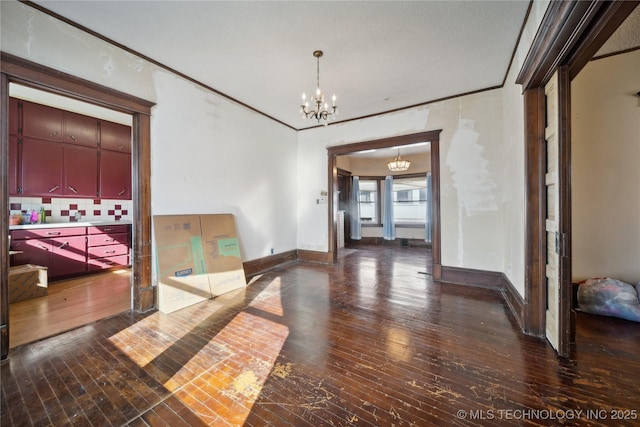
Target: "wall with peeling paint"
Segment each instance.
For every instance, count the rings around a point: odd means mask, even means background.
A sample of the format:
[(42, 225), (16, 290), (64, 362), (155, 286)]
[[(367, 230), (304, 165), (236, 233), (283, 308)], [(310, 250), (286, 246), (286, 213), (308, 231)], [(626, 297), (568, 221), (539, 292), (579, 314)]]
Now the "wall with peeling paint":
[(1, 6), (1, 47), (3, 51), (73, 75), (156, 103), (151, 118), (152, 211), (154, 215), (181, 213), (230, 213), (235, 214), (243, 261), (269, 256), (272, 248), (278, 253), (296, 249), (296, 132), (216, 95), (202, 88), (23, 4), (2, 1)]
[(298, 248), (307, 250), (328, 251), (328, 214), (325, 206), (310, 203), (319, 192), (327, 190), (327, 147), (388, 137), (440, 129), (441, 184), (442, 252), (443, 265), (502, 271), (503, 259), (503, 240), (501, 200), (502, 164), (498, 162), (503, 139), (501, 124), (502, 103), (500, 90), (492, 90), (385, 115), (299, 132), (298, 161), (299, 178), (298, 201), (299, 220), (298, 235)]

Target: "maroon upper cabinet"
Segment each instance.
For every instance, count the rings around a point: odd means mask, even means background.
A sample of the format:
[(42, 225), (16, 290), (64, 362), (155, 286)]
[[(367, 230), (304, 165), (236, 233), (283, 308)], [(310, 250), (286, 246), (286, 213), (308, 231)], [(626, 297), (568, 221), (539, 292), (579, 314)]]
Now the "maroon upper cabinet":
[(19, 182), (19, 173), (18, 140), (18, 136), (10, 133), (9, 138), (9, 195), (20, 195)]
[(92, 147), (97, 147), (98, 139), (98, 120), (95, 118), (86, 116), (71, 112), (65, 111), (64, 114), (64, 142), (71, 144)]
[(127, 153), (121, 153), (103, 150), (100, 155), (100, 198), (105, 199), (118, 199), (131, 200), (131, 155)]
[(23, 135), (29, 137), (45, 139), (53, 141), (63, 141), (63, 111), (58, 109), (30, 102), (22, 101), (23, 125)]
[(101, 149), (130, 153), (131, 151), (131, 127), (111, 122), (101, 121), (100, 124), (100, 145)]
[(15, 135), (19, 134), (19, 103), (18, 99), (14, 98), (10, 98), (9, 103), (9, 133)]
[(62, 144), (50, 141), (24, 138), (22, 146), (22, 194), (25, 196), (61, 196), (63, 193), (63, 151)]
[(71, 146), (65, 144), (63, 148), (63, 159), (64, 163), (63, 170), (63, 193), (65, 196), (95, 198), (98, 194), (98, 156), (96, 148), (77, 146)]

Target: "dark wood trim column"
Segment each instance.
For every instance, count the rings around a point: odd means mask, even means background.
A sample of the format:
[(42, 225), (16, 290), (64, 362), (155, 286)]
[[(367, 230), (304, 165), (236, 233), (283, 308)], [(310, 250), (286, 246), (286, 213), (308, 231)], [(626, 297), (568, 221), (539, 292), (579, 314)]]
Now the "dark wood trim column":
[(132, 258), (134, 285), (133, 306), (136, 311), (144, 312), (155, 308), (156, 294), (156, 288), (152, 286), (152, 250), (151, 191), (149, 178), (151, 174), (150, 147), (150, 115), (137, 113), (133, 117), (133, 127), (134, 139), (139, 142), (133, 145), (132, 160), (134, 164), (132, 169), (138, 172), (132, 175), (132, 193), (134, 207), (133, 242), (133, 250)]
[(541, 337), (545, 336), (546, 284), (546, 275), (545, 268), (546, 260), (545, 221), (546, 217), (545, 178), (546, 153), (544, 136), (545, 132), (545, 96), (543, 86), (525, 91), (524, 96), (525, 136), (525, 166), (526, 177), (525, 222), (527, 226), (525, 232), (525, 301), (523, 309), (523, 324), (525, 333)]
[(327, 197), (328, 203), (328, 235), (328, 248), (329, 252), (327, 257), (330, 263), (334, 265), (337, 261), (338, 252), (337, 237), (337, 221), (338, 201), (337, 162), (336, 155), (330, 153), (328, 157), (328, 193)]
[(9, 225), (9, 174), (8, 167), (9, 148), (8, 125), (9, 97), (8, 91), (9, 85), (9, 79), (3, 72), (0, 76), (0, 110), (3, 112), (0, 116), (0, 160), (0, 186), (1, 190), (0, 205), (0, 254), (0, 360), (7, 359), (9, 348), (9, 303), (8, 299), (9, 253), (8, 233)]
[(441, 245), (441, 219), (440, 190), (440, 162), (439, 139), (439, 132), (436, 140), (431, 142), (431, 170), (432, 198), (433, 207), (432, 212), (432, 276), (434, 280), (440, 280), (442, 276)]

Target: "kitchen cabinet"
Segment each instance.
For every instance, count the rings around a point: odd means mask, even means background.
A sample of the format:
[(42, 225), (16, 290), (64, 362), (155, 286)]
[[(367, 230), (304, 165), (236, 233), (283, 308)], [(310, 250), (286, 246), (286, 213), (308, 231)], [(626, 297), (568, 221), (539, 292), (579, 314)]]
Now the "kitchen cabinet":
[(11, 249), (22, 253), (14, 255), (13, 264), (33, 264), (48, 268), (48, 276), (50, 280), (96, 272), (108, 269), (130, 266), (131, 228), (129, 224), (115, 224), (117, 225), (73, 226), (54, 228), (31, 228), (11, 231)]
[(63, 150), (59, 143), (43, 140), (34, 139), (23, 137), (21, 171), (22, 179), (22, 196), (63, 196)]
[(19, 134), (19, 103), (18, 99), (14, 98), (9, 98), (9, 133), (15, 135)]
[(87, 259), (88, 271), (96, 271), (116, 267), (121, 267), (130, 265), (129, 253), (131, 244), (130, 227), (127, 225), (117, 225), (113, 226), (100, 226), (88, 227), (87, 231), (88, 235), (88, 254)]
[(131, 200), (131, 155), (127, 153), (121, 153), (113, 151), (102, 150), (100, 154), (100, 198), (107, 199), (116, 199)]
[(47, 196), (54, 197), (97, 198), (127, 200), (131, 200), (131, 127), (27, 101), (10, 98), (10, 134), (17, 137), (10, 139), (9, 164), (10, 195), (19, 195), (27, 197)]
[(12, 240), (11, 245), (13, 250), (22, 252), (16, 256), (16, 264), (32, 264), (47, 267), (49, 278), (56, 278), (79, 274), (87, 271), (87, 248), (86, 227), (67, 227), (65, 228), (55, 228), (28, 230), (16, 230), (12, 232)]
[(9, 196), (19, 195), (19, 165), (19, 153), (18, 136), (11, 134), (9, 136)]
[(25, 136), (59, 142), (63, 141), (63, 110), (43, 105), (25, 101), (21, 101), (22, 107), (23, 135)]
[(97, 147), (98, 143), (98, 119), (92, 117), (86, 116), (71, 112), (64, 111), (63, 122), (64, 120), (64, 142), (75, 145), (79, 145), (91, 147)]
[(63, 194), (72, 197), (84, 197), (95, 198), (98, 194), (98, 153), (96, 149), (87, 147), (65, 145), (63, 148), (63, 184), (64, 182)]
[(97, 194), (98, 159), (97, 150), (93, 148), (74, 146), (43, 140), (24, 138), (22, 146), (22, 196), (63, 196), (95, 198)]
[(116, 123), (104, 121), (100, 121), (100, 148), (103, 150), (109, 150), (113, 151), (131, 153), (131, 127)]

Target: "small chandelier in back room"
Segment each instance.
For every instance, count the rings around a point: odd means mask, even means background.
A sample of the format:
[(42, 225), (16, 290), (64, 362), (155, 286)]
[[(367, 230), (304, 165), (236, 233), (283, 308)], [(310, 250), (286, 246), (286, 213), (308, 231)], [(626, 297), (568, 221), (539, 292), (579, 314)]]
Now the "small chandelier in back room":
[(302, 112), (305, 119), (315, 119), (319, 123), (323, 120), (326, 127), (327, 123), (327, 120), (334, 118), (338, 113), (335, 93), (332, 97), (332, 105), (330, 110), (327, 103), (324, 102), (324, 95), (320, 88), (319, 79), (319, 61), (323, 54), (322, 50), (317, 50), (313, 52), (313, 56), (317, 58), (317, 88), (311, 99), (312, 103), (311, 107), (309, 107), (309, 103), (306, 99), (306, 95), (302, 93), (302, 103), (300, 107), (300, 112)]
[(399, 153), (399, 148), (398, 151), (398, 155), (393, 159), (387, 163), (388, 169), (393, 172), (406, 171), (409, 167), (411, 162), (410, 161), (401, 159)]

